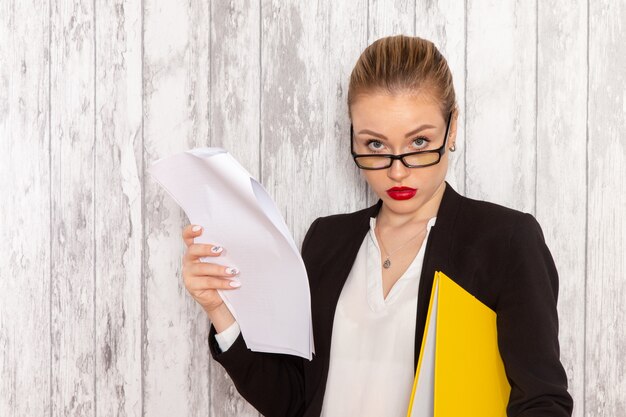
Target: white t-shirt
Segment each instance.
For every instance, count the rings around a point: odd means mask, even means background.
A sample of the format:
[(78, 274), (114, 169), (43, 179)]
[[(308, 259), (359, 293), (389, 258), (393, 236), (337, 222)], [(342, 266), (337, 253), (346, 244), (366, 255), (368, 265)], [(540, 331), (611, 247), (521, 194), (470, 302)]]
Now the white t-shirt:
[[(385, 299), (383, 299), (381, 254), (374, 230), (377, 220), (373, 216), (370, 220), (370, 230), (363, 241), (339, 298), (333, 322), (329, 370), (321, 417), (342, 417), (353, 415), (364, 417), (406, 417), (414, 379), (415, 332), (418, 288), (428, 234), (437, 217), (429, 219), (421, 248), (408, 268), (393, 286)], [(239, 335), (239, 326), (237, 322), (215, 336), (222, 351), (228, 349)]]

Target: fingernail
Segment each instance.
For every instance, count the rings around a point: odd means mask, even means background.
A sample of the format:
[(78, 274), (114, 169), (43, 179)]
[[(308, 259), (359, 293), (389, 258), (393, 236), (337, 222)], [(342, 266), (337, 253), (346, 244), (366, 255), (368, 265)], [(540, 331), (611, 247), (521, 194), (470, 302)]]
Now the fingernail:
[(216, 253), (221, 253), (223, 249), (221, 246), (214, 246), (211, 248), (211, 252)]
[(227, 273), (233, 275), (237, 274), (240, 271), (235, 267), (228, 267), (226, 270)]
[(230, 281), (229, 284), (232, 287), (239, 287), (241, 286), (241, 282), (236, 280), (232, 280), (234, 281)]
[(194, 226), (193, 226), (192, 230), (193, 232), (197, 232), (197, 231), (201, 230), (202, 227), (200, 225), (196, 225)]

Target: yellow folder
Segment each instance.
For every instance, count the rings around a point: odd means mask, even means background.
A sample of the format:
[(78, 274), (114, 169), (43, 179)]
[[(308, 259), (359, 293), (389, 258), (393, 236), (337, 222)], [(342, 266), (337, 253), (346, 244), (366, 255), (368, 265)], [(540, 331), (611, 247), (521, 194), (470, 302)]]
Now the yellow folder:
[(433, 285), (422, 343), (407, 416), (420, 417), (425, 414), (435, 417), (505, 417), (510, 392), (510, 388), (498, 348), (496, 322), (496, 313), (440, 271), (436, 271)]

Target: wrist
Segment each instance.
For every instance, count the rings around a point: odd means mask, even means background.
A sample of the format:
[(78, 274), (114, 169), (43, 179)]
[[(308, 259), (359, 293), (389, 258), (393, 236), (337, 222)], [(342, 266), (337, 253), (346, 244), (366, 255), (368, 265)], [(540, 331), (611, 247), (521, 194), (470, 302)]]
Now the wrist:
[(210, 321), (215, 328), (217, 333), (220, 333), (232, 325), (236, 321), (234, 317), (228, 308), (225, 304), (221, 304), (220, 306), (212, 310), (208, 311), (205, 309)]

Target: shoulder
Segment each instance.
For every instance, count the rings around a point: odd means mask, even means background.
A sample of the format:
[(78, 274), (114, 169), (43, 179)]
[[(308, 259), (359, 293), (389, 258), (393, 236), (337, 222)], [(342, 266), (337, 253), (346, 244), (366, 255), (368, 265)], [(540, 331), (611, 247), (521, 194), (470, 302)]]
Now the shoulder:
[(301, 252), (305, 261), (313, 262), (320, 264), (333, 257), (344, 255), (346, 250), (356, 244), (361, 240), (365, 233), (369, 228), (369, 222), (368, 213), (372, 210), (372, 206), (348, 213), (340, 213), (317, 217), (311, 224), (303, 240)]
[(492, 265), (501, 271), (509, 264), (516, 259), (527, 258), (529, 254), (545, 253), (549, 252), (545, 242), (543, 231), (539, 223), (533, 214), (489, 201), (462, 197), (462, 203), (452, 227), (452, 251), (461, 258), (470, 256), (477, 262)]
[(492, 225), (495, 227), (502, 227), (513, 226), (523, 218), (527, 213), (507, 206), (490, 201), (475, 199), (468, 197), (462, 196), (462, 210), (460, 210), (460, 220), (472, 220), (479, 223), (474, 226), (478, 227)]
[(529, 232), (541, 229), (535, 217), (530, 213), (493, 202), (461, 196), (462, 204), (454, 224), (457, 238), (469, 244), (475, 244), (481, 242), (489, 242), (493, 244), (509, 245), (512, 239), (523, 239), (529, 237)]
[[(446, 262), (459, 277), (463, 277), (462, 286), (495, 311), (499, 309), (499, 301), (502, 291), (512, 293), (538, 285), (543, 285), (551, 289), (557, 286), (555, 282), (557, 276), (553, 260), (545, 241), (541, 227), (535, 217), (530, 213), (488, 201), (463, 197), (450, 231), (450, 252)], [(539, 272), (548, 272), (544, 276)]]
[(354, 232), (365, 227), (369, 228), (369, 218), (368, 213), (372, 213), (373, 205), (365, 208), (350, 212), (333, 214), (317, 217), (312, 223), (309, 230), (321, 235), (332, 235), (333, 239), (349, 238), (353, 236)]

